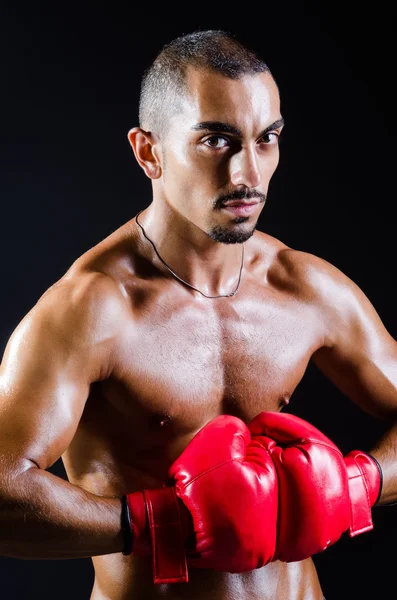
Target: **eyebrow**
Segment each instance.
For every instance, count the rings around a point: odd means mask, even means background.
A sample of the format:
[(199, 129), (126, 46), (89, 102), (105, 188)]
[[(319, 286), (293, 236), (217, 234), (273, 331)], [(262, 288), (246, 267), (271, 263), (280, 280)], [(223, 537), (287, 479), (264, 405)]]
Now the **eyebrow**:
[[(195, 124), (191, 129), (195, 131), (205, 131), (221, 133), (227, 133), (241, 137), (242, 137), (242, 131), (236, 127), (230, 124), (225, 122), (215, 121), (206, 121)], [(285, 122), (283, 118), (280, 118), (272, 123), (262, 131), (259, 137), (261, 137), (266, 134), (270, 131), (283, 127)]]

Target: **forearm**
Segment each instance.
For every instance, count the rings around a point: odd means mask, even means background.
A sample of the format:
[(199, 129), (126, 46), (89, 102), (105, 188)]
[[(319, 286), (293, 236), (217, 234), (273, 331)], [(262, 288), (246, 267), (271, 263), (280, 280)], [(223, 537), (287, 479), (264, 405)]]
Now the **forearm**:
[(397, 502), (397, 422), (395, 422), (382, 436), (376, 443), (370, 452), (378, 461), (382, 468), (383, 480), (382, 492), (378, 504), (383, 505)]
[(124, 539), (121, 524), (121, 500), (116, 498), (107, 498), (96, 496), (46, 471), (36, 468), (31, 468), (18, 475), (0, 494), (0, 555), (26, 559), (59, 559), (80, 558), (122, 552), (124, 545)]

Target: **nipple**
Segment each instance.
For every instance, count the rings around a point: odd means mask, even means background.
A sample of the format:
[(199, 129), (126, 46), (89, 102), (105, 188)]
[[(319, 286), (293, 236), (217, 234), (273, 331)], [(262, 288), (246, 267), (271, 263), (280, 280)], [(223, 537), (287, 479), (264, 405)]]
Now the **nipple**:
[(286, 406), (288, 405), (291, 397), (291, 394), (287, 392), (282, 395), (279, 401), (279, 403), (281, 407)]

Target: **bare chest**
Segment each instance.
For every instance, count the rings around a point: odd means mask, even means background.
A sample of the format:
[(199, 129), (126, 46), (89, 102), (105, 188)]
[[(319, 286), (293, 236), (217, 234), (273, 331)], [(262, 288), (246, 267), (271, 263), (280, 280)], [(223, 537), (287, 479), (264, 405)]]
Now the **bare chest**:
[(308, 309), (289, 300), (269, 297), (255, 300), (223, 303), (216, 306), (205, 304), (167, 308), (158, 305), (128, 328), (119, 360), (119, 376), (107, 385), (107, 391), (114, 406), (128, 414), (131, 410), (165, 419), (179, 420), (189, 426), (204, 422), (223, 411), (247, 420), (262, 410), (279, 410), (288, 400), (302, 377), (312, 354), (319, 342), (319, 325)]
[(311, 308), (292, 299), (268, 292), (223, 302), (213, 303), (173, 302), (173, 298), (156, 298), (156, 302), (148, 302), (127, 321), (117, 347), (112, 374), (107, 380), (94, 385), (74, 440), (68, 452), (69, 477), (97, 493), (117, 493), (122, 489), (139, 489), (148, 485), (152, 486), (163, 480), (169, 466), (187, 445), (195, 433), (209, 421), (221, 414), (232, 414), (247, 423), (258, 413), (265, 410), (278, 411), (288, 402), (305, 371), (310, 358), (322, 340), (321, 325)]

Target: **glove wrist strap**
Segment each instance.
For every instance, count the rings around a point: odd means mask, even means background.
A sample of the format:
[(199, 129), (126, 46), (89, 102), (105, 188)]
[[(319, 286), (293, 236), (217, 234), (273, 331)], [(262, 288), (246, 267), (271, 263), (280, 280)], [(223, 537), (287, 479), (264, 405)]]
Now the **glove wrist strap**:
[(345, 462), (348, 475), (351, 515), (351, 522), (349, 530), (350, 538), (373, 529), (372, 513), (371, 509), (378, 499), (380, 494), (382, 481), (381, 476), (381, 470), (377, 461), (369, 454), (361, 451), (351, 451), (345, 458)]
[(178, 497), (176, 495), (175, 486), (143, 491), (148, 517), (152, 550), (152, 562), (154, 583), (167, 583), (188, 582), (188, 573), (185, 549), (185, 539)]

